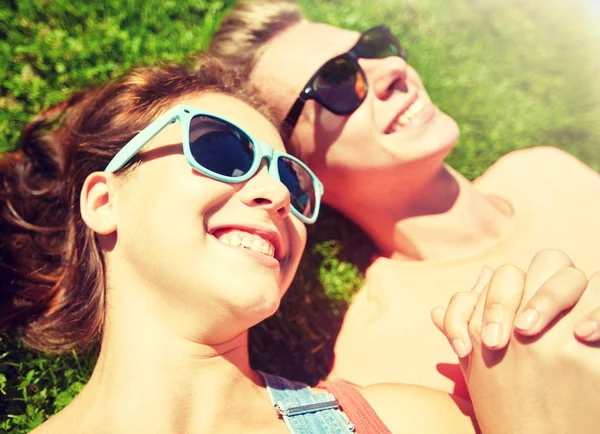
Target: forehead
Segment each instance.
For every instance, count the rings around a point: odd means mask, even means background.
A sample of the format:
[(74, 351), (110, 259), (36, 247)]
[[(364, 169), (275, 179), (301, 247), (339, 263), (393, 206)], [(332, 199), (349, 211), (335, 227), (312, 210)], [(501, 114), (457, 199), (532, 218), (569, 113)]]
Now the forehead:
[(268, 144), (278, 150), (285, 151), (284, 145), (278, 132), (274, 125), (260, 113), (247, 103), (229, 95), (213, 92), (208, 92), (197, 95), (186, 97), (177, 102), (216, 114), (234, 123), (243, 129), (253, 137)]
[(254, 69), (252, 79), (263, 92), (270, 102), (275, 104), (278, 108), (287, 111), (291, 106), (303, 87), (320, 66), (330, 59), (349, 50), (358, 41), (359, 33), (339, 28), (326, 24), (303, 21), (285, 30), (269, 41)]

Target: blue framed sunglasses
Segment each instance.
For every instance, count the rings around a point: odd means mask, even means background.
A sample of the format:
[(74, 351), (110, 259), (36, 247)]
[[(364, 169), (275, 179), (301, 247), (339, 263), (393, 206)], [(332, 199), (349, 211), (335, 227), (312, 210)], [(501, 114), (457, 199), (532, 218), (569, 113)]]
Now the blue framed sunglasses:
[(228, 183), (240, 183), (246, 181), (256, 174), (263, 159), (267, 159), (269, 175), (284, 184), (290, 193), (291, 212), (303, 222), (309, 224), (314, 223), (317, 218), (324, 189), (322, 184), (316, 176), (303, 162), (289, 154), (275, 150), (269, 145), (254, 138), (234, 123), (219, 116), (196, 108), (178, 104), (159, 117), (130, 140), (111, 160), (104, 171), (110, 173), (116, 172), (124, 167), (139, 151), (167, 126), (176, 121), (180, 121), (183, 151), (185, 158), (189, 165), (200, 173), (213, 179)]

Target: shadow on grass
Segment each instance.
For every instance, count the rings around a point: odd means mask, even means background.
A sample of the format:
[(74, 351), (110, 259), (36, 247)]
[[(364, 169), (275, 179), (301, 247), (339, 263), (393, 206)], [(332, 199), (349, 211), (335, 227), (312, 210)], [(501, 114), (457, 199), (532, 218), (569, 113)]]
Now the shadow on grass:
[(321, 213), (317, 224), (309, 229), (308, 245), (295, 280), (283, 299), (279, 311), (272, 317), (250, 330), (250, 345), (252, 367), (299, 381), (314, 384), (329, 375), (334, 359), (334, 345), (351, 298), (362, 285), (364, 272), (376, 250), (369, 238), (353, 224), (330, 208), (326, 207)]

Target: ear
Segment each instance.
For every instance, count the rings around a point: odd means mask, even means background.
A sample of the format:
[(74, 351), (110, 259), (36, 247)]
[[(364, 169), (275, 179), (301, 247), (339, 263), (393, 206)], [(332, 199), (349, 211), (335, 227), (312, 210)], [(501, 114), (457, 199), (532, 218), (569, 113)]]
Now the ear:
[(107, 235), (116, 231), (117, 227), (116, 205), (115, 184), (116, 184), (114, 175), (110, 173), (98, 172), (94, 172), (87, 177), (82, 188), (80, 199), (80, 209), (82, 217), (87, 226), (99, 235)]

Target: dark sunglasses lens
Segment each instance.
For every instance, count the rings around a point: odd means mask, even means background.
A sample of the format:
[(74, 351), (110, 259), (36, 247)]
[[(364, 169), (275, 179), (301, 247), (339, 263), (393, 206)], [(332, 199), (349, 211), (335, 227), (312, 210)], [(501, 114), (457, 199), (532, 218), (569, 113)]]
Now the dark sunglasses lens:
[(241, 131), (232, 125), (220, 120), (207, 116), (199, 115), (192, 118), (190, 125), (190, 150), (195, 161), (205, 168), (221, 175), (234, 178), (242, 176), (248, 172), (252, 164), (254, 156), (254, 147), (250, 139)]
[(337, 114), (347, 114), (355, 110), (361, 103), (364, 99), (366, 94), (366, 81), (356, 62), (344, 57), (338, 57), (329, 61), (321, 67), (318, 74), (311, 83), (312, 87), (320, 99), (320, 102), (327, 108)]
[(386, 27), (377, 27), (364, 33), (359, 40), (358, 46), (361, 53), (364, 57), (380, 59), (393, 56), (397, 56), (405, 58), (404, 52), (397, 39), (390, 32)]
[(316, 199), (313, 181), (310, 175), (301, 165), (294, 161), (284, 157), (280, 157), (277, 162), (278, 166), (280, 180), (286, 186), (290, 193), (291, 198), (291, 206), (297, 210), (301, 214), (307, 217), (311, 217), (315, 211), (315, 205)]

